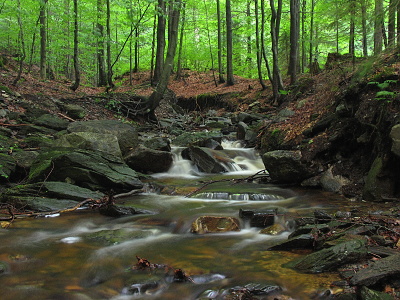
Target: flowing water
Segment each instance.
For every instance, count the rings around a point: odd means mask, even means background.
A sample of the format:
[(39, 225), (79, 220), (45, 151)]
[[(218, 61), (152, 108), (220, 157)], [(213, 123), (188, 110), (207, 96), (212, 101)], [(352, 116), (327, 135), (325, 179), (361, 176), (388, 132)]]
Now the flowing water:
[[(290, 220), (298, 216), (308, 214), (318, 207), (336, 212), (344, 203), (340, 196), (320, 191), (301, 191), (267, 184), (247, 183), (233, 184), (228, 178), (245, 178), (264, 168), (262, 163), (253, 149), (243, 149), (232, 144), (225, 144), (225, 150), (232, 159), (232, 163), (226, 165), (227, 173), (222, 175), (201, 174), (190, 162), (182, 159), (178, 148), (174, 149), (175, 161), (173, 168), (167, 173), (154, 175), (153, 177), (173, 193), (178, 191), (183, 194), (201, 186), (203, 181), (220, 180), (209, 185), (193, 198), (176, 195), (164, 195), (152, 192), (121, 199), (117, 203), (153, 212), (122, 218), (112, 218), (100, 215), (97, 211), (82, 210), (59, 216), (15, 221), (10, 228), (0, 230), (0, 261), (5, 262), (8, 269), (5, 274), (0, 275), (1, 299), (197, 299), (208, 290), (216, 291), (232, 287), (258, 283), (261, 287), (277, 285), (283, 289), (283, 293), (297, 299), (308, 299), (310, 291), (328, 288), (330, 283), (338, 279), (336, 274), (305, 275), (281, 266), (283, 264), (304, 254), (299, 252), (267, 251), (268, 246), (287, 238), (291, 229)], [(239, 209), (259, 210), (277, 209), (278, 213), (275, 222), (284, 225), (287, 230), (277, 235), (259, 234), (260, 228), (251, 228), (247, 223), (241, 223), (241, 230), (237, 232), (204, 234), (194, 234), (190, 232), (191, 223), (199, 216), (229, 216), (239, 218)], [(171, 276), (166, 276), (167, 266), (172, 269), (182, 269), (195, 283), (171, 283)], [(144, 270), (131, 270), (137, 262), (136, 256), (147, 259), (152, 263), (165, 265), (162, 269)], [(210, 300), (213, 293), (208, 291)]]

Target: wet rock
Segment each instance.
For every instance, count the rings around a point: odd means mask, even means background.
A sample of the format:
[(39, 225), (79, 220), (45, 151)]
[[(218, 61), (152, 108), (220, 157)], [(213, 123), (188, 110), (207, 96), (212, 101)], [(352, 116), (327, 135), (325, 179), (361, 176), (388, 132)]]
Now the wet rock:
[(135, 209), (130, 207), (126, 207), (115, 205), (106, 205), (99, 208), (99, 212), (103, 215), (109, 216), (112, 217), (118, 217), (129, 216), (134, 215), (138, 213)]
[(245, 220), (249, 220), (250, 226), (253, 227), (257, 227), (264, 228), (273, 225), (277, 214), (277, 210), (275, 209), (266, 210), (262, 211), (244, 210), (241, 209), (239, 212), (239, 217)]
[(139, 146), (128, 153), (124, 158), (127, 165), (134, 170), (147, 174), (150, 173), (156, 173), (165, 172), (169, 170), (172, 165), (173, 161), (173, 157), (171, 152), (155, 150), (143, 146)]
[(34, 210), (35, 211), (53, 211), (73, 207), (79, 202), (89, 199), (101, 199), (104, 195), (103, 193), (94, 191), (64, 182), (54, 182), (49, 181), (32, 184), (20, 185), (6, 190), (1, 197), (2, 202), (7, 202), (17, 207), (22, 207)]
[(314, 217), (316, 221), (316, 223), (325, 223), (329, 222), (334, 218), (331, 215), (323, 211), (319, 210), (315, 210), (314, 213)]
[(205, 216), (201, 216), (196, 219), (192, 224), (191, 228), (191, 232), (200, 234), (209, 233), (221, 232), (236, 231), (240, 231), (239, 221), (235, 218), (229, 217)]
[(276, 150), (265, 153), (262, 157), (263, 162), (270, 175), (272, 180), (285, 183), (298, 183), (306, 179), (315, 175), (316, 171), (314, 167), (310, 166), (310, 163), (308, 163), (302, 159), (301, 151)]
[(311, 249), (315, 248), (317, 241), (316, 243), (315, 237), (311, 234), (303, 234), (296, 236), (285, 241), (283, 241), (275, 245), (268, 248), (268, 250), (278, 250), (289, 251), (293, 249)]
[(122, 294), (125, 295), (133, 295), (138, 297), (141, 295), (152, 295), (160, 293), (168, 287), (166, 284), (160, 281), (151, 281), (149, 282), (132, 284), (130, 287), (127, 287), (122, 290)]
[(335, 270), (345, 264), (356, 262), (367, 257), (368, 253), (368, 250), (366, 246), (366, 239), (359, 237), (339, 244), (333, 247), (327, 249), (323, 249), (308, 255), (300, 259), (286, 265), (287, 267), (291, 267), (299, 271), (307, 273), (317, 273)]
[(332, 229), (326, 224), (313, 224), (309, 225), (305, 225), (298, 228), (289, 235), (289, 238), (291, 238), (304, 234), (308, 234), (314, 232), (327, 233)]
[(186, 132), (178, 136), (174, 139), (173, 138), (172, 144), (176, 146), (187, 147), (193, 146), (206, 147), (206, 144), (209, 139), (212, 139), (220, 143), (223, 137), (222, 133), (218, 132), (212, 132)]
[(229, 288), (217, 289), (210, 289), (203, 292), (195, 298), (200, 300), (211, 299), (224, 299), (228, 300), (233, 299), (241, 300), (250, 299), (264, 299), (265, 296), (272, 297), (276, 296), (275, 300), (276, 299), (288, 299), (286, 298), (279, 298), (279, 296), (283, 291), (281, 287), (277, 285), (273, 284), (264, 284), (266, 285), (252, 283), (244, 286), (237, 286)]
[(74, 122), (69, 125), (67, 129), (68, 133), (79, 132), (85, 132), (101, 134), (110, 134), (116, 136), (122, 155), (124, 155), (130, 151), (130, 149), (134, 148), (138, 146), (138, 134), (137, 130), (134, 126), (114, 120), (93, 120), (91, 121), (84, 121)]
[(143, 142), (144, 146), (150, 149), (161, 151), (165, 151), (169, 152), (171, 151), (171, 147), (169, 139), (160, 137), (154, 137), (156, 138), (147, 139)]
[(380, 281), (386, 281), (390, 278), (400, 276), (400, 254), (395, 255), (391, 255), (374, 262), (372, 262), (365, 268), (358, 271), (350, 280), (350, 284), (359, 286), (360, 285), (370, 286), (375, 284)]
[(360, 299), (363, 300), (393, 300), (394, 298), (394, 297), (386, 293), (381, 292), (370, 289), (364, 286), (361, 288), (360, 295)]
[(343, 186), (349, 184), (350, 180), (340, 175), (333, 175), (331, 166), (329, 169), (324, 172), (320, 178), (320, 184), (322, 188), (328, 191), (337, 193), (341, 193), (341, 190)]
[(75, 133), (66, 134), (60, 137), (54, 144), (55, 147), (59, 147), (90, 150), (104, 152), (117, 157), (122, 157), (121, 151), (119, 147), (118, 140), (116, 136), (112, 134), (104, 134), (89, 132), (73, 132)]
[(192, 146), (192, 147), (187, 148), (182, 151), (182, 157), (186, 159), (190, 159), (199, 169), (201, 171), (207, 173), (223, 173), (228, 171), (228, 169), (222, 165), (224, 164), (231, 163), (231, 159), (225, 154), (222, 152), (218, 152), (214, 150), (208, 148)]
[(40, 181), (44, 180), (68, 182), (93, 190), (107, 191), (112, 189), (116, 192), (130, 191), (134, 189), (139, 189), (143, 187), (142, 183), (138, 178), (137, 173), (126, 165), (120, 158), (103, 153), (84, 150), (52, 149), (54, 150), (41, 153), (30, 170), (29, 179), (32, 182)]
[(287, 230), (286, 229), (282, 224), (281, 224), (277, 223), (261, 230), (260, 233), (260, 234), (277, 235)]
[(149, 229), (148, 231), (142, 230), (132, 230), (128, 228), (121, 228), (123, 229), (109, 230), (103, 230), (87, 234), (83, 237), (86, 239), (98, 242), (99, 244), (106, 245), (113, 245), (121, 243), (125, 241), (136, 239), (145, 238), (153, 234)]

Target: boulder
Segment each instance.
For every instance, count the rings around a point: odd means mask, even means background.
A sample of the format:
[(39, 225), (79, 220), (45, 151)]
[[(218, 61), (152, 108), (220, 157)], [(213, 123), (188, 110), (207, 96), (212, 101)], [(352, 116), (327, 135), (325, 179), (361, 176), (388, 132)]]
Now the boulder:
[(74, 132), (68, 134), (62, 135), (54, 144), (55, 147), (67, 148), (82, 149), (104, 152), (117, 157), (123, 157), (119, 145), (118, 140), (116, 136), (112, 134), (105, 134), (89, 132)]
[(64, 182), (57, 182), (47, 181), (45, 182), (40, 182), (32, 184), (20, 185), (14, 187), (6, 190), (1, 197), (2, 202), (6, 202), (11, 204), (18, 208), (22, 207), (25, 209), (31, 209), (35, 211), (53, 211), (73, 207), (79, 202), (83, 201), (90, 198), (93, 199), (100, 199), (105, 195), (99, 191), (94, 191)]
[(285, 266), (291, 267), (299, 271), (307, 273), (317, 273), (336, 270), (336, 269), (345, 264), (354, 263), (366, 258), (368, 254), (368, 250), (366, 244), (366, 239), (361, 237), (355, 237), (352, 239), (344, 242), (330, 248), (317, 251), (288, 264)]
[(167, 172), (172, 165), (173, 161), (173, 157), (171, 152), (155, 150), (141, 146), (131, 151), (124, 157), (124, 159), (127, 165), (134, 170), (144, 173), (154, 173)]
[(9, 155), (1, 153), (0, 154), (0, 182), (2, 181), (6, 181), (11, 175), (14, 171), (15, 173), (16, 163), (13, 157)]
[(218, 132), (214, 132), (210, 131), (212, 132), (186, 132), (176, 137), (172, 142), (173, 145), (182, 147), (197, 146), (202, 147), (206, 147), (206, 144), (210, 138), (220, 143), (223, 137), (222, 133)]
[(63, 103), (59, 103), (60, 108), (65, 111), (66, 114), (70, 117), (74, 119), (83, 119), (86, 115), (86, 110), (82, 107), (78, 105), (74, 104)]
[(398, 125), (393, 126), (390, 133), (390, 137), (392, 140), (392, 146), (391, 150), (396, 156), (400, 157), (400, 124), (396, 124)]
[(170, 142), (169, 139), (160, 137), (154, 137), (156, 138), (147, 139), (143, 142), (144, 146), (151, 149), (155, 150), (164, 151), (170, 152), (171, 150)]
[(223, 173), (229, 170), (222, 164), (227, 164), (233, 162), (227, 155), (221, 152), (207, 148), (194, 146), (188, 148), (187, 148), (182, 151), (182, 158), (191, 160), (198, 168), (201, 172), (210, 173)]
[(138, 143), (138, 134), (136, 129), (134, 126), (115, 120), (94, 120), (90, 121), (84, 121), (74, 122), (69, 125), (67, 129), (68, 133), (79, 132), (86, 132), (102, 134), (109, 134), (113, 135), (117, 137), (118, 142), (122, 155), (126, 155), (131, 149), (137, 147)]
[(41, 153), (32, 167), (30, 171), (29, 178), (30, 182), (35, 182), (44, 180), (61, 181), (67, 181), (76, 185), (94, 190), (108, 191), (112, 189), (117, 192), (129, 191), (135, 189), (140, 189), (143, 185), (139, 179), (137, 173), (126, 165), (122, 159), (105, 153), (84, 150), (54, 149), (53, 150)]
[(67, 129), (69, 122), (69, 121), (59, 118), (56, 116), (52, 114), (43, 114), (38, 118), (34, 120), (34, 124), (40, 126), (52, 129), (59, 131)]
[(382, 176), (384, 168), (384, 162), (382, 157), (377, 157), (374, 161), (370, 169), (366, 178), (363, 190), (363, 198), (368, 201), (381, 201), (385, 195), (389, 194), (393, 191), (393, 187), (390, 180)]
[(350, 280), (350, 284), (359, 286), (360, 285), (370, 286), (375, 284), (379, 281), (386, 282), (389, 278), (394, 277), (398, 278), (400, 274), (400, 254), (395, 254), (370, 263), (368, 267), (359, 270)]
[(332, 167), (329, 168), (323, 173), (320, 179), (320, 184), (323, 189), (328, 191), (337, 193), (341, 193), (342, 187), (350, 183), (350, 180), (340, 175), (333, 175), (332, 171)]
[(205, 216), (201, 216), (196, 219), (192, 224), (191, 228), (191, 232), (200, 234), (209, 233), (221, 232), (236, 231), (240, 231), (239, 221), (235, 218), (229, 217)]
[(304, 160), (302, 159), (302, 155), (300, 151), (276, 150), (265, 153), (262, 157), (263, 162), (272, 179), (279, 182), (286, 183), (298, 183), (302, 181), (315, 175), (317, 172), (316, 168), (312, 166)]

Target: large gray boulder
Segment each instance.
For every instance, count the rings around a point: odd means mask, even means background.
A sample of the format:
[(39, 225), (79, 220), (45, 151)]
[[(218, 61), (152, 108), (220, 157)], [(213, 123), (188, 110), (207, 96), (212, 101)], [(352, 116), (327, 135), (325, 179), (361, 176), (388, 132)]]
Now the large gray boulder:
[(14, 187), (6, 190), (1, 196), (1, 201), (6, 202), (18, 208), (30, 209), (36, 211), (51, 211), (60, 210), (73, 207), (79, 202), (89, 199), (101, 199), (104, 195), (102, 192), (94, 191), (64, 182), (54, 182), (48, 181), (46, 182), (41, 182), (32, 184), (20, 185)]
[(400, 124), (396, 124), (398, 125), (393, 126), (390, 133), (390, 136), (392, 140), (392, 146), (391, 150), (396, 156), (400, 157)]
[(34, 120), (34, 124), (40, 126), (56, 130), (58, 131), (67, 129), (68, 125), (69, 125), (69, 121), (60, 118), (52, 114), (44, 114)]
[(30, 171), (29, 180), (35, 182), (44, 180), (63, 181), (73, 183), (79, 186), (95, 190), (108, 191), (112, 189), (117, 192), (122, 191), (128, 191), (142, 188), (143, 184), (138, 178), (137, 173), (126, 165), (124, 161), (120, 158), (103, 153), (84, 150), (56, 149), (40, 154)]
[(118, 142), (122, 155), (126, 155), (131, 149), (138, 146), (138, 134), (137, 130), (134, 126), (115, 120), (94, 120), (90, 121), (82, 121), (71, 123), (66, 130), (70, 133), (75, 132), (87, 132), (101, 134), (109, 134), (113, 135), (117, 137)]
[(201, 172), (210, 173), (223, 173), (229, 170), (223, 165), (226, 164), (231, 163), (231, 159), (222, 152), (203, 147), (192, 146), (183, 150), (182, 155), (183, 158), (191, 160), (199, 169)]
[(82, 149), (97, 151), (101, 151), (117, 157), (122, 157), (122, 155), (119, 144), (118, 139), (115, 135), (111, 134), (107, 134), (88, 132), (74, 132), (68, 134), (62, 135), (54, 144), (55, 147), (67, 148)]
[(172, 165), (173, 161), (173, 157), (171, 152), (163, 151), (156, 150), (147, 148), (143, 146), (140, 146), (127, 154), (124, 158), (127, 165), (134, 170), (147, 174), (148, 173), (154, 173), (167, 172)]
[(317, 169), (308, 162), (303, 159), (300, 151), (275, 150), (265, 153), (262, 157), (263, 162), (272, 179), (284, 183), (298, 183), (317, 174)]

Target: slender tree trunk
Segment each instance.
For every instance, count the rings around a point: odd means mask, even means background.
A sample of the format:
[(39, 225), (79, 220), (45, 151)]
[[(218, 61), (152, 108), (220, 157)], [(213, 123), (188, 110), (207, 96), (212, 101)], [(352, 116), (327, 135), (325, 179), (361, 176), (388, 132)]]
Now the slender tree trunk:
[(74, 62), (74, 68), (75, 80), (73, 84), (70, 88), (74, 91), (79, 88), (80, 82), (80, 71), (79, 67), (78, 50), (78, 22), (78, 0), (74, 0), (74, 51), (74, 58), (73, 56)]
[(167, 87), (170, 75), (173, 69), (174, 59), (176, 51), (178, 38), (178, 29), (180, 14), (181, 4), (181, 0), (177, 0), (170, 2), (170, 17), (168, 29), (169, 29), (169, 39), (166, 57), (165, 62), (161, 76), (156, 88), (149, 98), (147, 104), (147, 114), (151, 117), (155, 118), (154, 114), (154, 110), (158, 107)]
[(366, 0), (362, 0), (361, 3), (362, 24), (362, 40), (363, 56), (366, 57), (368, 56), (368, 52), (367, 35), (367, 9)]
[(104, 37), (104, 27), (102, 23), (103, 15), (103, 7), (104, 3), (103, 0), (97, 0), (97, 23), (96, 25), (98, 33), (97, 50), (97, 54), (98, 76), (98, 86), (106, 86), (107, 84), (107, 77), (105, 64), (105, 60)]
[(356, 4), (354, 0), (351, 0), (349, 4), (350, 21), (349, 32), (349, 53), (353, 58), (355, 55), (355, 22)]
[(252, 71), (252, 35), (250, 34), (252, 26), (251, 17), (251, 10), (250, 5), (251, 7), (251, 1), (249, 0), (247, 0), (246, 9), (246, 22), (247, 30), (249, 33), (246, 39), (247, 41), (247, 56), (246, 61), (247, 65), (248, 77), (251, 78), (252, 76), (251, 69)]
[(378, 54), (381, 53), (383, 46), (382, 41), (383, 43), (383, 27), (384, 19), (383, 4), (383, 0), (375, 0), (375, 9), (374, 30), (374, 54)]
[(231, 0), (226, 0), (226, 26), (227, 34), (226, 32), (227, 42), (227, 85), (234, 85), (233, 66), (233, 44), (232, 23), (231, 4)]
[(139, 71), (139, 49), (139, 40), (140, 32), (138, 27), (133, 31), (135, 31), (135, 35), (134, 50), (134, 63), (133, 72), (136, 73)]
[[(152, 38), (151, 53), (150, 72), (150, 77), (151, 85), (153, 86), (155, 85), (154, 78), (155, 60), (155, 49), (156, 41), (157, 23), (157, 15), (155, 14), (153, 23)], [(157, 4), (156, 7), (155, 11), (157, 12), (157, 6), (158, 8)]]
[(397, 30), (397, 44), (399, 47), (400, 43), (400, 1), (397, 1), (396, 10), (397, 8), (397, 24), (396, 28), (397, 26), (396, 32)]
[(13, 81), (13, 85), (16, 85), (20, 79), (22, 74), (23, 67), (23, 63), (26, 57), (25, 44), (24, 32), (23, 28), (23, 24), (21, 16), (21, 5), (20, 0), (17, 0), (18, 15), (17, 19), (18, 19), (19, 30), (20, 48), (19, 64), (19, 68), (17, 76)]
[(164, 65), (164, 55), (166, 43), (165, 40), (166, 18), (166, 4), (165, 0), (158, 0), (158, 24), (157, 22), (156, 48), (155, 67), (154, 71), (153, 84), (157, 84), (161, 77), (162, 72)]
[(311, 7), (310, 26), (310, 37), (309, 42), (309, 62), (310, 70), (313, 63), (313, 57), (314, 39), (314, 16), (315, 4), (315, 0), (311, 0)]
[(47, 31), (46, 12), (47, 4), (48, 0), (43, 0), (41, 5), (40, 8), (39, 20), (40, 28), (40, 77), (41, 79), (45, 79), (47, 74), (46, 70), (47, 62)]
[(111, 17), (110, 4), (110, 0), (106, 0), (106, 21), (107, 41), (106, 51), (107, 57), (107, 77), (108, 89), (106, 90), (114, 88), (113, 78), (113, 73), (111, 59), (111, 30), (110, 21)]
[(219, 78), (218, 82), (221, 83), (225, 83), (225, 79), (223, 75), (223, 71), (222, 54), (222, 32), (221, 17), (220, 4), (220, 0), (216, 0), (217, 2), (217, 32), (218, 52), (217, 51), (218, 58), (218, 66)]
[(254, 0), (255, 6), (254, 5), (255, 10), (255, 15), (256, 29), (255, 33), (256, 37), (256, 50), (257, 66), (258, 78), (263, 91), (266, 89), (266, 86), (263, 79), (262, 72), (261, 64), (262, 60), (262, 55), (260, 41), (259, 19), (259, 17), (258, 0)]
[(305, 27), (306, 15), (306, 0), (303, 0), (302, 3), (301, 22), (301, 33), (302, 31), (301, 38), (301, 73), (304, 73), (305, 69), (306, 61), (306, 52), (305, 43), (306, 31)]
[(389, 4), (388, 17), (388, 46), (390, 47), (394, 46), (395, 42), (395, 30), (396, 16), (396, 12), (397, 0), (390, 0)]
[(300, 25), (300, 0), (290, 0), (290, 17), (291, 15), (290, 22), (290, 50), (289, 73), (291, 80), (291, 84), (294, 84), (297, 80), (298, 67), (299, 57), (299, 47)]
[(275, 105), (279, 104), (280, 90), (283, 90), (283, 82), (281, 76), (279, 65), (278, 51), (279, 47), (279, 39), (280, 23), (282, 4), (282, 0), (278, 0), (278, 9), (275, 8), (274, 0), (270, 0), (271, 12), (271, 34), (272, 44), (273, 66), (273, 85), (272, 87), (273, 91), (274, 103)]
[(186, 5), (186, 2), (185, 2), (181, 5), (183, 5), (182, 10), (183, 10), (181, 24), (179, 42), (178, 57), (177, 62), (176, 79), (180, 79), (182, 76), (182, 57), (183, 47), (184, 33), (186, 18), (186, 13), (185, 9)]
[(273, 77), (266, 52), (265, 41), (265, 26), (266, 22), (265, 13), (265, 0), (261, 0), (260, 4), (261, 14), (261, 48), (262, 56), (264, 60), (268, 74), (268, 77), (270, 81), (271, 85), (273, 85)]

